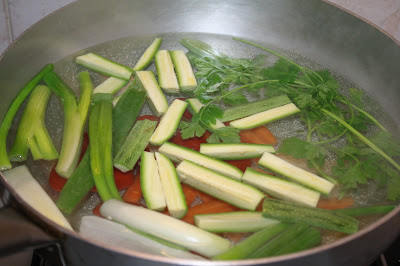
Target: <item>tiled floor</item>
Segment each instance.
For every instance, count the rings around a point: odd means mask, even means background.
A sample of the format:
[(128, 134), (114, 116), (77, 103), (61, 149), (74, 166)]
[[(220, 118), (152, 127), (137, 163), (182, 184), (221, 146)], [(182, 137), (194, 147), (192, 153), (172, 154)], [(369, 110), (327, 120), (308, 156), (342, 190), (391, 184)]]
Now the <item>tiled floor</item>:
[[(76, 0), (0, 0), (0, 54), (5, 50), (10, 43), (32, 25), (42, 18), (54, 11)], [(400, 0), (327, 0), (327, 1), (342, 7), (362, 17), (381, 28), (396, 39), (400, 41)]]

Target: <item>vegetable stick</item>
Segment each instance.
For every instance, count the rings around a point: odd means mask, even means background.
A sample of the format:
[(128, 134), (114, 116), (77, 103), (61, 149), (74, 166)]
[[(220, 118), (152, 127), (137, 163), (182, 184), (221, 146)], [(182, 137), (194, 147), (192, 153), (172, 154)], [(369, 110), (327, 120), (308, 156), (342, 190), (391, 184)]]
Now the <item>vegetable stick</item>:
[(140, 205), (140, 201), (142, 197), (142, 194), (140, 182), (140, 173), (137, 173), (134, 178), (133, 184), (126, 190), (122, 198), (124, 202)]
[(276, 138), (268, 128), (264, 126), (260, 126), (250, 130), (250, 132), (256, 136), (265, 144), (276, 145), (277, 141), (277, 139)]
[(332, 209), (330, 210), (347, 208), (354, 205), (354, 199), (350, 197), (344, 197), (343, 199), (333, 198), (323, 198), (321, 197), (317, 205), (318, 208), (327, 209)]
[(194, 215), (201, 214), (207, 214), (225, 212), (236, 211), (240, 209), (228, 203), (218, 200), (213, 200), (206, 203), (202, 203), (192, 207), (188, 208), (188, 212), (187, 213), (182, 219), (184, 221), (191, 224), (195, 224), (194, 219)]
[(252, 130), (241, 130), (239, 134), (241, 139), (241, 142), (246, 143), (260, 144), (264, 144), (264, 142), (254, 134), (253, 135)]

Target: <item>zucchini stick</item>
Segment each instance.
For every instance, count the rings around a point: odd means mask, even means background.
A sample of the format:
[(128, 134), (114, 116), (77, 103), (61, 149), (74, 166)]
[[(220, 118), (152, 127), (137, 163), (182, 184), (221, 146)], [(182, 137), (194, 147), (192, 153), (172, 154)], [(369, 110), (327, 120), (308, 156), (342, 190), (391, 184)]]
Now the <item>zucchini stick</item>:
[(28, 95), (36, 86), (43, 78), (43, 77), (47, 72), (52, 71), (54, 67), (53, 64), (48, 64), (42, 68), (40, 72), (29, 81), (22, 89), (17, 96), (13, 101), (6, 114), (2, 122), (0, 129), (0, 171), (12, 168), (11, 162), (9, 160), (6, 147), (7, 136), (12, 122), (15, 115)]
[(89, 119), (89, 131), (90, 163), (93, 176), (96, 187), (103, 202), (113, 198), (117, 199), (121, 199), (115, 184), (113, 172), (112, 155), (112, 110), (113, 106), (111, 101), (103, 100), (101, 99), (93, 103)]
[(75, 208), (87, 194), (88, 194), (95, 184), (93, 178), (91, 171), (90, 162), (90, 153), (88, 148), (81, 161), (76, 169), (70, 177), (61, 191), (56, 204), (59, 209), (65, 214), (71, 214)]
[(91, 99), (93, 88), (88, 71), (84, 71), (79, 74), (79, 78), (81, 90), (81, 95), (78, 103), (72, 91), (61, 79), (58, 75), (53, 72), (47, 73), (44, 77), (45, 83), (62, 99), (64, 110), (64, 118), (65, 116), (64, 124), (62, 145), (59, 160), (56, 167), (56, 172), (61, 176), (68, 178), (73, 172), (77, 166), (82, 144), (83, 132)]
[(51, 160), (58, 158), (58, 153), (46, 129), (44, 120), (47, 104), (51, 94), (51, 90), (46, 86), (42, 85), (38, 85), (32, 92), (19, 124), (15, 140), (9, 154), (9, 159), (12, 161), (16, 161), (20, 162), (27, 159), (28, 151), (30, 148), (34, 160), (40, 159)]

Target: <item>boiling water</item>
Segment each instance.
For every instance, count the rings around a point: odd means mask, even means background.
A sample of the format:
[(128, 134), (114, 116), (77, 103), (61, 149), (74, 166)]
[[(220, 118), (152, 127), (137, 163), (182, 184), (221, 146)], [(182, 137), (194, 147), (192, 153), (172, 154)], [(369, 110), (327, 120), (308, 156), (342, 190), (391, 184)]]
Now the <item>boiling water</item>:
[[(74, 63), (75, 57), (88, 52), (93, 52), (124, 65), (133, 67), (143, 52), (156, 36), (163, 38), (161, 49), (173, 50), (186, 49), (179, 44), (178, 40), (183, 37), (197, 38), (206, 42), (218, 50), (232, 57), (239, 58), (251, 58), (259, 54), (267, 54), (266, 65), (272, 65), (278, 58), (258, 49), (245, 44), (234, 41), (230, 36), (207, 34), (167, 34), (125, 38), (101, 44), (85, 49), (63, 59), (55, 64), (55, 72), (73, 89), (77, 96), (79, 95), (78, 73), (86, 69)], [(60, 99), (53, 95), (49, 102), (46, 118), (46, 124), (56, 146), (60, 150), (62, 137), (63, 119), (62, 105)], [(272, 131), (279, 141), (278, 146), (283, 138), (292, 136), (305, 137), (307, 130), (298, 117), (294, 116), (268, 124), (268, 128)], [(356, 206), (362, 206), (370, 204), (389, 204), (384, 199), (385, 191), (373, 184), (363, 187), (352, 193), (356, 201)], [(29, 160), (27, 164), (32, 173), (55, 201), (59, 193), (52, 190), (48, 183), (49, 172), (56, 162), (36, 161)], [(78, 210), (68, 217), (74, 228), (78, 230), (81, 217), (92, 213), (92, 209), (99, 204), (100, 200), (96, 193), (90, 193)], [(392, 130), (396, 128), (394, 123), (381, 107), (375, 103), (373, 99), (368, 98), (368, 106), (366, 110), (379, 120), (383, 125)], [(276, 47), (267, 46), (290, 58), (298, 64), (315, 70), (327, 68), (309, 59), (295, 53), (282, 50)], [(343, 89), (357, 86), (351, 80), (332, 71)], [(95, 87), (107, 78), (94, 72), (90, 72)], [(342, 235), (325, 232), (323, 242), (328, 243)], [(376, 220), (378, 217), (370, 217), (361, 221), (361, 228)], [(146, 103), (141, 114), (147, 114), (152, 113)], [(18, 124), (14, 124), (9, 135), (13, 136)], [(335, 161), (331, 158), (326, 164), (331, 164)], [(150, 65), (150, 70), (155, 70), (154, 65)], [(9, 146), (12, 142), (12, 137), (9, 138)], [(337, 189), (332, 194), (338, 194)], [(170, 102), (173, 97), (167, 98)]]

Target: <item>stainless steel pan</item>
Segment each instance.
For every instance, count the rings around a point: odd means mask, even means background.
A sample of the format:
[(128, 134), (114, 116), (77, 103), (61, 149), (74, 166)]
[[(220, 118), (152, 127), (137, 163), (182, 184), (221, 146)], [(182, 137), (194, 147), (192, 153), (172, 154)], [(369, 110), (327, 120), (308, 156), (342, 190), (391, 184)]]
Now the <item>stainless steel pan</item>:
[[(25, 82), (45, 64), (49, 62), (55, 62), (75, 52), (100, 43), (129, 36), (137, 36), (173, 33), (209, 33), (238, 36), (251, 39), (303, 55), (351, 79), (355, 84), (364, 89), (381, 104), (399, 126), (400, 76), (398, 72), (400, 68), (400, 45), (375, 28), (355, 17), (326, 3), (315, 0), (284, 0), (280, 1), (268, 0), (251, 1), (239, 0), (207, 1), (185, 0), (150, 0), (144, 1), (120, 0), (116, 1), (98, 0), (82, 0), (68, 6), (41, 21), (22, 35), (6, 52), (0, 62), (0, 117), (3, 117), (9, 105)], [(179, 261), (156, 257), (112, 246), (103, 246), (89, 239), (84, 239), (77, 234), (67, 231), (38, 214), (11, 189), (4, 178), (0, 175), (0, 181), (6, 189), (2, 197), (6, 202), (29, 216), (40, 236), (36, 242), (41, 243), (50, 240), (58, 240), (62, 247), (66, 259), (70, 265), (143, 265), (164, 264), (187, 265), (191, 264), (204, 265), (225, 265), (223, 262), (209, 262)], [(331, 244), (318, 247), (304, 252), (268, 259), (230, 262), (231, 265), (367, 265), (400, 234), (400, 206), (397, 209), (361, 231)], [(48, 176), (37, 176), (41, 180), (45, 180)]]

